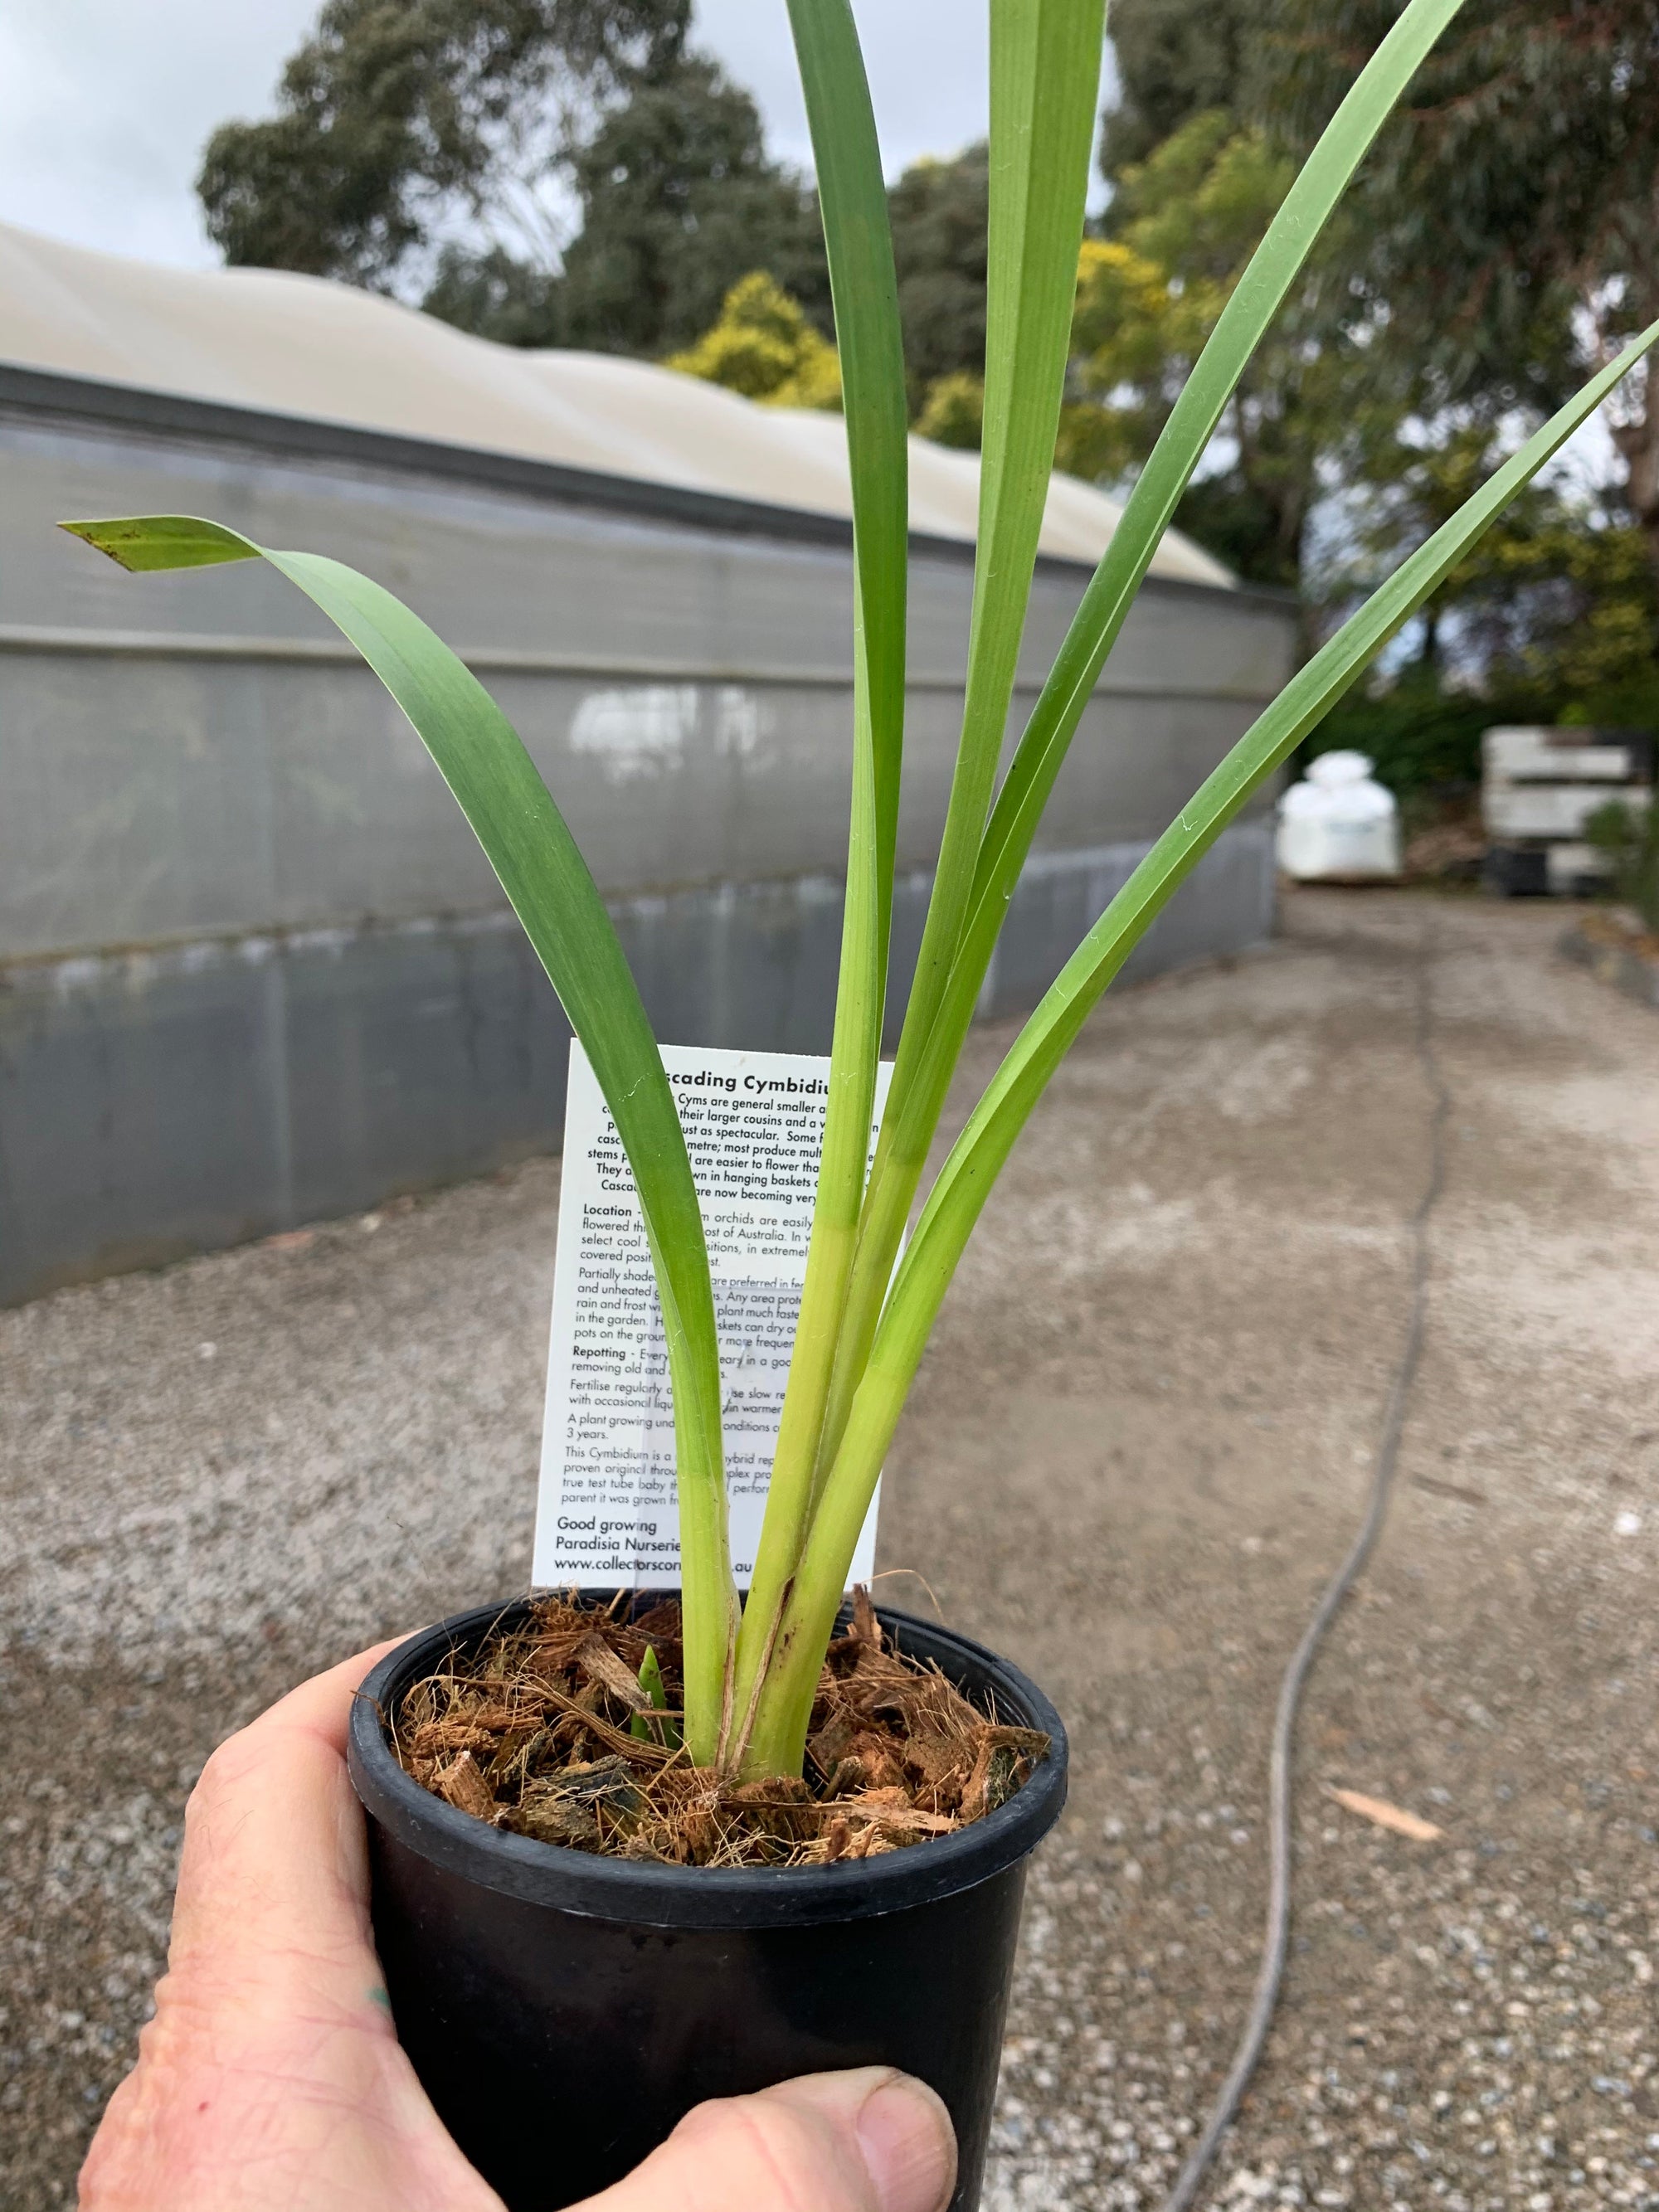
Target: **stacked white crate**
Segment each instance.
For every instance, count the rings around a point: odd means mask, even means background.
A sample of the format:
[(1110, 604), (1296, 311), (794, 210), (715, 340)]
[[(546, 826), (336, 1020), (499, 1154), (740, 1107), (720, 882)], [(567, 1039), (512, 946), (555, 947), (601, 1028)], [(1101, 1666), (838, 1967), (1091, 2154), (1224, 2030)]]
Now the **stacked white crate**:
[[(1651, 742), (1642, 733), (1532, 726), (1498, 726), (1483, 734), (1482, 817), (1490, 848), (1489, 879), (1499, 889), (1535, 888), (1561, 894), (1595, 882), (1607, 872), (1605, 857), (1583, 839), (1584, 823), (1612, 798), (1640, 805), (1651, 799)], [(1530, 858), (1533, 870), (1540, 858), (1542, 880), (1531, 886), (1522, 881)]]

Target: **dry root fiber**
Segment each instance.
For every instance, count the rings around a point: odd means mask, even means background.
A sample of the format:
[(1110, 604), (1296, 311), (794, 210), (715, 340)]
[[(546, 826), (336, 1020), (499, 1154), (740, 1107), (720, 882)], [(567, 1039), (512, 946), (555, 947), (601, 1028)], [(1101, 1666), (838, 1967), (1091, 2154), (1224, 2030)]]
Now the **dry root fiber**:
[[(743, 1783), (692, 1765), (678, 1740), (681, 1651), (678, 1605), (665, 1603), (633, 1622), (556, 1597), (540, 1600), (526, 1624), (495, 1634), (410, 1688), (392, 1721), (392, 1740), (404, 1768), (423, 1786), (467, 1814), (517, 1833), (597, 1853), (708, 1866), (819, 1864), (888, 1852), (958, 1829), (998, 1807), (1018, 1790), (1048, 1744), (1041, 1732), (1004, 1725), (969, 1702), (938, 1669), (907, 1659), (884, 1638), (866, 1592), (859, 1591), (850, 1630), (830, 1648), (812, 1717), (806, 1778)], [(667, 1710), (656, 1708), (639, 1681), (647, 1649), (656, 1654)]]

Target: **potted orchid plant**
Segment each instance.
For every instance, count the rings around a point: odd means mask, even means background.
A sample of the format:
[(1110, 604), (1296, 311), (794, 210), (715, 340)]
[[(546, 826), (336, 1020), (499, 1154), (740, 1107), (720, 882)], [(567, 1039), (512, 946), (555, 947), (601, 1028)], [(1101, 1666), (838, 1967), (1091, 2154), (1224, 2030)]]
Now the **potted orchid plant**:
[(1593, 377), (1298, 670), (1135, 867), (1018, 1034), (915, 1210), (927, 1161), (1003, 919), (1082, 713), (1164, 533), (1249, 360), (1368, 146), (1459, 0), (1411, 0), (1347, 94), (1228, 301), (1131, 496), (1000, 779), (998, 775), (1060, 417), (1103, 51), (1104, 0), (992, 0), (988, 306), (980, 518), (962, 732), (922, 940), (872, 1161), (868, 1150), (885, 1003), (906, 695), (907, 418), (896, 287), (876, 130), (849, 0), (788, 0), (815, 149), (840, 356), (852, 495), (854, 598), (850, 829), (840, 980), (809, 1257), (761, 1542), (745, 1600), (734, 1584), (727, 1535), (720, 1354), (702, 1220), (674, 1096), (615, 928), (553, 796), (492, 697), (429, 628), (378, 584), (319, 554), (269, 550), (215, 522), (173, 516), (73, 522), (64, 526), (134, 571), (264, 558), (303, 592), (363, 653), (425, 742), (489, 858), (589, 1057), (633, 1174), (661, 1303), (674, 1420), (682, 1583), (672, 1604), (497, 1603), (418, 1637), (375, 1669), (353, 1726), (352, 1771), (371, 1819), (377, 1933), (400, 2033), (460, 2144), (513, 2207), (565, 2203), (625, 2172), (692, 2103), (813, 2067), (884, 2060), (931, 2080), (951, 2106), (962, 2153), (956, 2205), (976, 2203), (1025, 1859), (1064, 1802), (1065, 1743), (1058, 1716), (1018, 1673), (959, 1636), (844, 1605), (849, 1566), (888, 1446), (954, 1272), (1005, 1161), (1089, 1012), (1192, 866), (1482, 533), (1653, 343), (1651, 329)]

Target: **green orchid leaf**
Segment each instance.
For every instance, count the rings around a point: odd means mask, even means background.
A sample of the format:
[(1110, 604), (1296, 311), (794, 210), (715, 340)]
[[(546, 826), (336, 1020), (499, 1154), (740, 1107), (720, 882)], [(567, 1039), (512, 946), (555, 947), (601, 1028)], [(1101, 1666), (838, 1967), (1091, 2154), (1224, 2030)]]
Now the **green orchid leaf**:
[(848, 0), (788, 0), (814, 151), (841, 362), (854, 521), (854, 650), (853, 787), (842, 940), (823, 1139), (808, 1261), (765, 1517), (738, 1644), (733, 1720), (741, 1733), (812, 1509), (823, 1425), (854, 1259), (863, 1196), (885, 1000), (905, 706), (908, 511), (907, 395), (887, 199), (869, 93)]
[(136, 572), (263, 557), (304, 592), (359, 650), (420, 735), (477, 836), (592, 1064), (638, 1185), (665, 1319), (676, 1425), (686, 1632), (687, 1705), (695, 1757), (712, 1762), (726, 1692), (738, 1607), (728, 1556), (717, 1345), (711, 1285), (699, 1206), (672, 1094), (627, 960), (591, 874), (528, 752), (495, 701), (449, 647), (392, 594), (353, 569), (323, 556), (266, 549), (231, 530), (193, 517), (159, 516), (65, 523), (64, 528)]

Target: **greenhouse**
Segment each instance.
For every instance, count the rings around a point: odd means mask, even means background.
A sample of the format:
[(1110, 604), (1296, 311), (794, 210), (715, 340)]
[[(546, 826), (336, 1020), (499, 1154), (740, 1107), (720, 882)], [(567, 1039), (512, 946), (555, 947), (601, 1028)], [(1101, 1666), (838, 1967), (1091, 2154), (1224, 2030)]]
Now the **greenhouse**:
[[(608, 356), (507, 349), (378, 296), (285, 272), (155, 268), (0, 228), (0, 1300), (256, 1236), (495, 1166), (558, 1142), (568, 1028), (478, 849), (415, 736), (356, 655), (277, 575), (247, 566), (131, 580), (52, 527), (64, 515), (210, 513), (264, 543), (327, 551), (380, 579), (443, 629), (525, 736), (611, 901), (659, 1035), (669, 1042), (826, 1049), (838, 939), (849, 762), (851, 562), (845, 445), (839, 416), (766, 408), (665, 368)], [(986, 986), (985, 1012), (1029, 1007), (1157, 831), (1284, 679), (1294, 651), (1294, 612), (1173, 534), (1164, 545), (1088, 712)], [(898, 930), (914, 947), (944, 805), (962, 692), (977, 489), (977, 457), (913, 441), (910, 678)], [(1257, 810), (1227, 831), (1136, 957), (1139, 973), (1258, 940), (1273, 915), (1272, 821)], [(1060, 477), (1051, 486), (1016, 712), (1029, 702), (1119, 513), (1099, 489)]]

